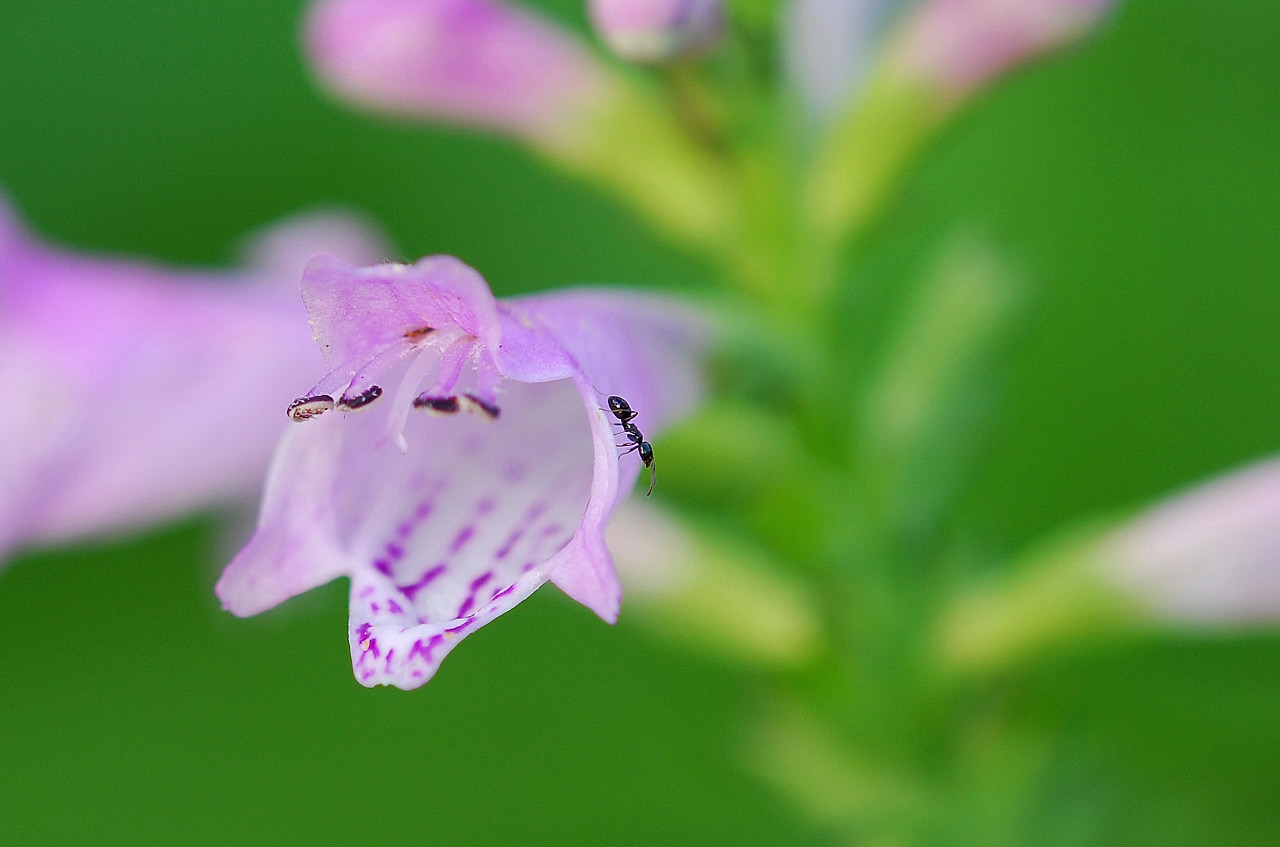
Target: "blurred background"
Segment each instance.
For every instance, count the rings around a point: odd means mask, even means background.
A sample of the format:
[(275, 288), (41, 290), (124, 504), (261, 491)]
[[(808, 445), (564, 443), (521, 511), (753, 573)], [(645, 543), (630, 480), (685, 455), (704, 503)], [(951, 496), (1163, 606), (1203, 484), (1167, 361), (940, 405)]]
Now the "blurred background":
[[(311, 592), (253, 620), (221, 612), (211, 585), (247, 529), (206, 515), (143, 536), (24, 554), (0, 576), (0, 841), (13, 844), (397, 842), (515, 844), (834, 844), (752, 776), (742, 740), (762, 683), (751, 670), (700, 659), (657, 641), (627, 621), (610, 628), (554, 590), (543, 591), (469, 640), (431, 684), (417, 691), (365, 690), (352, 679), (346, 646), (346, 582)], [(1094, 39), (999, 83), (935, 141), (866, 241), (863, 272), (887, 281), (921, 266), (940, 236), (970, 221), (996, 238), (1029, 277), (1034, 295), (1001, 394), (1000, 422), (962, 512), (964, 527), (991, 549), (1014, 550), (1080, 517), (1116, 514), (1280, 448), (1280, 5), (1264, 1), (1129, 0)], [(301, 1), (8, 0), (0, 17), (0, 183), (33, 232), (64, 245), (188, 264), (227, 265), (244, 233), (300, 209), (341, 204), (367, 211), (385, 226), (406, 259), (447, 251), (480, 269), (500, 295), (570, 284), (627, 282), (693, 291), (707, 269), (656, 239), (609, 199), (546, 168), (517, 146), (485, 136), (371, 119), (326, 100), (313, 89), (296, 48)], [(1025, 672), (1009, 692), (1026, 728), (1052, 727), (1050, 781), (1005, 839), (1012, 844), (1273, 845), (1280, 824), (1280, 638), (1261, 634), (1149, 639), (1100, 653), (1048, 660)], [(584, 12), (574, 0), (539, 5), (584, 33)]]

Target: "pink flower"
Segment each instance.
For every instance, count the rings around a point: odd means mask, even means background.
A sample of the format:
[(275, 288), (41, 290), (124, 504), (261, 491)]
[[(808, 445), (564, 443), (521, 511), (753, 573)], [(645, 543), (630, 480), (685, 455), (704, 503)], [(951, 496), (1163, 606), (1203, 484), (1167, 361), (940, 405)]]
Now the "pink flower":
[(1075, 40), (1096, 25), (1112, 9), (1116, 0), (930, 0), (904, 24), (896, 43), (896, 65), (904, 75), (950, 92), (959, 99), (1019, 63)]
[(1116, 0), (923, 0), (914, 4), (889, 0), (795, 0), (787, 5), (783, 26), (783, 56), (786, 69), (801, 97), (820, 120), (858, 103), (880, 70), (891, 80), (940, 92), (946, 104), (952, 106), (1002, 74), (1028, 60), (1062, 46), (1084, 35), (1110, 11)]
[(289, 408), (296, 421), (281, 444), (270, 473), (257, 532), (220, 579), (216, 591), (230, 612), (249, 616), (342, 575), (351, 578), (349, 638), (355, 672), (361, 684), (414, 688), (426, 682), (457, 641), (524, 599), (548, 578), (608, 622), (616, 619), (621, 592), (603, 537), (605, 523), (641, 468), (635, 453), (620, 457), (615, 417), (605, 411), (607, 394), (626, 397), (647, 437), (693, 402), (699, 390), (695, 363), (707, 339), (707, 328), (692, 312), (662, 298), (587, 289), (496, 301), (477, 272), (450, 256), (429, 257), (411, 266), (391, 264), (359, 269), (319, 255), (305, 272), (303, 293), (315, 335), (332, 371)]
[[(277, 404), (289, 392), (289, 377), (315, 362), (296, 288), (300, 265), (281, 271), (282, 260), (316, 236), (311, 223), (293, 223), (268, 235), (257, 252), (272, 270), (238, 274), (172, 270), (155, 265), (76, 254), (32, 241), (0, 205), (0, 391), (5, 398), (0, 411), (0, 557), (17, 546), (63, 541), (157, 522), (224, 499), (253, 495), (284, 423)], [(347, 223), (327, 217), (318, 223), (326, 234), (343, 233), (357, 259), (375, 248)]]
[(1280, 617), (1280, 458), (1273, 458), (1199, 486), (1152, 509), (1110, 536), (1101, 556), (1107, 578), (1170, 619), (1197, 623), (1277, 621)]
[(619, 57), (638, 62), (656, 63), (695, 56), (708, 50), (718, 43), (724, 35), (725, 20), (723, 0), (589, 0), (588, 6), (592, 22), (600, 36)]
[(580, 124), (611, 90), (607, 71), (574, 36), (534, 14), (495, 0), (321, 0), (312, 7), (307, 20), (305, 40), (313, 68), (325, 84), (346, 99), (380, 111), (479, 126), (554, 147), (572, 143)]

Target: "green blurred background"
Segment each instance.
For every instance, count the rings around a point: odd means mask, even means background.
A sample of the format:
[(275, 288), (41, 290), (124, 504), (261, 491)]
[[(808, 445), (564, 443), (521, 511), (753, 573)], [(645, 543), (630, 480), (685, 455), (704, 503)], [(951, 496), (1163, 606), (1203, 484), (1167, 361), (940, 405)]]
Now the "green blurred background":
[[(25, 555), (0, 576), (0, 843), (206, 843), (765, 844), (826, 843), (831, 836), (801, 819), (741, 767), (742, 737), (761, 682), (749, 672), (688, 657), (622, 622), (612, 629), (549, 589), (471, 638), (424, 690), (364, 690), (352, 680), (347, 650), (345, 582), (311, 593), (259, 618), (239, 621), (220, 611), (211, 587), (235, 540), (210, 517), (136, 538)], [(921, 265), (940, 236), (971, 220), (993, 233), (1031, 275), (1036, 296), (1005, 388), (1001, 422), (963, 512), (966, 528), (993, 548), (1013, 550), (1077, 518), (1126, 509), (1280, 447), (1280, 3), (1132, 0), (1091, 44), (1003, 83), (950, 128), (912, 172), (866, 248), (865, 274), (887, 281)], [(651, 238), (627, 213), (499, 140), (375, 121), (328, 103), (311, 88), (296, 50), (300, 1), (6, 0), (0, 16), (0, 182), (34, 231), (75, 248), (152, 256), (179, 263), (224, 264), (244, 232), (307, 206), (349, 203), (381, 219), (406, 257), (453, 252), (481, 270), (501, 294), (586, 281), (696, 289), (705, 268)], [(1020, 844), (1272, 845), (1280, 841), (1280, 640), (1262, 636), (1155, 641), (1046, 663), (1021, 679), (1013, 696), (1027, 728), (1053, 727), (1053, 778), (1008, 838)], [(551, 13), (580, 28), (583, 12), (573, 0), (557, 0)]]

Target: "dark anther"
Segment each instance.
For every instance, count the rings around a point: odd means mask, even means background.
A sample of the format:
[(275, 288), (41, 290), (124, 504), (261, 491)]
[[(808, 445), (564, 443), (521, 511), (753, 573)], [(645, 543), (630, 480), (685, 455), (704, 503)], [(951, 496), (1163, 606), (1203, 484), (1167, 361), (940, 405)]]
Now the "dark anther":
[(302, 422), (334, 408), (334, 402), (332, 397), (328, 395), (317, 395), (295, 399), (289, 406), (287, 412), (290, 418), (296, 422)]
[(434, 331), (433, 327), (425, 326), (413, 328), (404, 332), (404, 338), (415, 342), (423, 338)]
[(414, 407), (426, 410), (433, 413), (442, 414), (452, 414), (458, 412), (460, 407), (457, 397), (438, 397), (418, 396), (413, 402)]
[(491, 419), (497, 419), (500, 414), (500, 408), (493, 404), (483, 400), (473, 394), (465, 394), (459, 399), (468, 411), (480, 411)]
[(374, 385), (354, 397), (343, 396), (337, 404), (338, 409), (344, 411), (356, 410), (370, 404), (379, 398), (383, 393), (383, 389), (377, 385)]

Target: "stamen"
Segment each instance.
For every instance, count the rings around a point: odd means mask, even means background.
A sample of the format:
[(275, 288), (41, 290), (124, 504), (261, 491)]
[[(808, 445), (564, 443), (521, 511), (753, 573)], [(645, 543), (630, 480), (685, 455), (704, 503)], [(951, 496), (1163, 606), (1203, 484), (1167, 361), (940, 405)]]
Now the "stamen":
[(454, 387), (458, 380), (465, 364), (476, 344), (476, 340), (472, 336), (460, 335), (451, 342), (444, 350), (439, 361), (439, 368), (434, 383), (419, 395), (423, 397), (445, 397), (452, 396)]
[(480, 412), (487, 416), (490, 420), (494, 420), (498, 418), (500, 414), (500, 408), (495, 404), (484, 400), (473, 394), (467, 393), (458, 398), (458, 402), (462, 409), (469, 412)]
[(412, 342), (417, 342), (424, 338), (429, 334), (434, 331), (433, 327), (424, 325), (420, 327), (409, 329), (404, 334), (404, 338)]
[(333, 399), (330, 395), (321, 394), (296, 399), (288, 406), (287, 413), (294, 422), (302, 422), (332, 409), (336, 406)]
[(404, 436), (403, 431), (409, 415), (413, 408), (413, 400), (418, 394), (418, 386), (426, 375), (439, 361), (430, 348), (439, 341), (438, 336), (445, 332), (433, 334), (434, 341), (425, 343), (419, 350), (419, 354), (411, 360), (399, 384), (395, 389), (391, 398), (384, 438), (391, 438), (402, 452), (407, 452), (408, 443)]
[(338, 406), (345, 411), (362, 407), (371, 403), (382, 395), (382, 387), (377, 383), (404, 359), (419, 352), (421, 348), (403, 339), (397, 339), (380, 349), (355, 372), (353, 376), (343, 388)]
[(422, 394), (413, 401), (414, 408), (422, 409), (434, 414), (452, 414), (460, 411), (460, 405), (457, 397), (430, 397)]
[(379, 386), (375, 384), (354, 397), (350, 397), (345, 395), (338, 401), (337, 408), (341, 411), (350, 411), (359, 409), (369, 405), (381, 397), (383, 393), (383, 389)]

